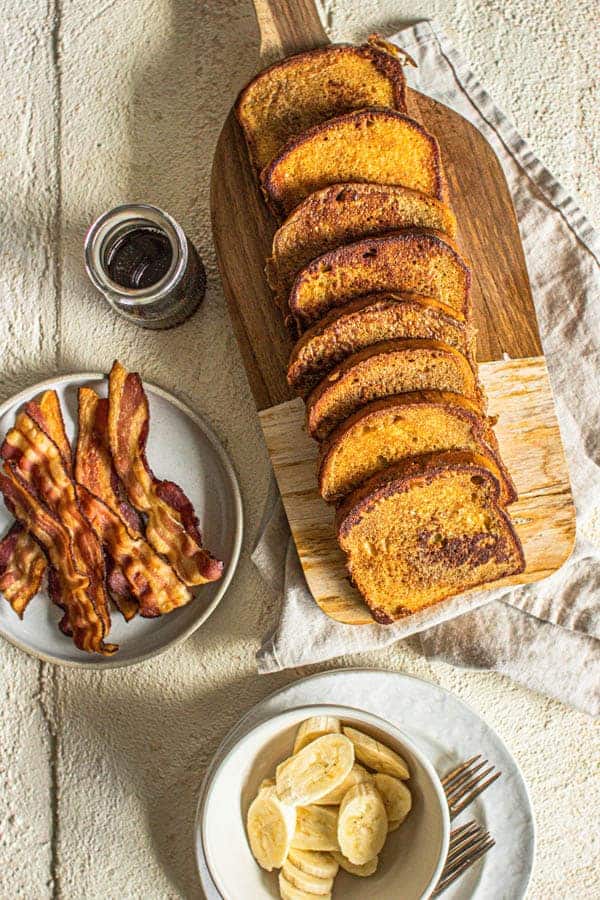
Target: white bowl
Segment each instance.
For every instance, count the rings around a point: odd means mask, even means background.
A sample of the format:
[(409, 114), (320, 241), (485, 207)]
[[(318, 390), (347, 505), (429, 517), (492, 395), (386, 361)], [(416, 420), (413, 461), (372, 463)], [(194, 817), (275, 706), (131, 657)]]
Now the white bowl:
[(448, 808), (440, 781), (430, 762), (401, 731), (379, 717), (350, 707), (323, 705), (292, 709), (258, 724), (235, 744), (214, 772), (206, 787), (200, 821), (202, 846), (212, 879), (225, 900), (263, 900), (279, 897), (277, 872), (268, 873), (259, 867), (251, 853), (245, 830), (246, 814), (262, 780), (273, 775), (276, 765), (291, 754), (297, 726), (310, 716), (331, 715), (366, 732), (397, 751), (407, 761), (411, 774), (408, 784), (413, 797), (413, 807), (405, 823), (389, 836), (382, 851), (377, 872), (367, 879), (353, 877), (341, 870), (335, 880), (334, 896), (350, 900), (375, 897), (379, 900), (418, 900), (429, 897), (439, 878), (447, 855), (450, 827)]

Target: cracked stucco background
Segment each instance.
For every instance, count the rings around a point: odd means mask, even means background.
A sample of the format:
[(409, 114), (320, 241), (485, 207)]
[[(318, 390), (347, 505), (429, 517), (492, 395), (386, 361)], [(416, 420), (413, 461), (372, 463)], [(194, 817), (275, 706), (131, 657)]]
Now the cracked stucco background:
[[(191, 831), (197, 794), (205, 766), (227, 730), (261, 697), (313, 668), (258, 678), (253, 657), (277, 603), (248, 560), (269, 478), (269, 467), (216, 273), (208, 216), (209, 167), (218, 131), (238, 88), (253, 72), (259, 41), (249, 0), (0, 0), (3, 64), (0, 76), (0, 222), (0, 400), (55, 371), (108, 369), (115, 353), (154, 382), (174, 391), (213, 422), (238, 470), (246, 507), (245, 551), (231, 590), (209, 622), (184, 645), (136, 668), (100, 673), (54, 669), (1, 642), (0, 809), (0, 898), (154, 898), (201, 897), (194, 870)], [(421, 17), (435, 17), (551, 171), (575, 194), (597, 225), (599, 217), (597, 78), (598, 39), (597, 7), (593, 0), (456, 0), (320, 0), (323, 18), (333, 38), (358, 39), (375, 29), (388, 34)], [(515, 755), (530, 786), (538, 822), (538, 855), (530, 896), (542, 900), (597, 897), (598, 837), (593, 818), (598, 809), (597, 733), (587, 717), (492, 674), (465, 672), (440, 663), (428, 664), (408, 646), (334, 661), (406, 670), (441, 683), (473, 706), (498, 730)], [(108, 312), (85, 279), (80, 255), (85, 228), (102, 210), (125, 199), (146, 199), (170, 210), (190, 232), (208, 265), (209, 287), (203, 311), (184, 327), (163, 334), (137, 331)]]

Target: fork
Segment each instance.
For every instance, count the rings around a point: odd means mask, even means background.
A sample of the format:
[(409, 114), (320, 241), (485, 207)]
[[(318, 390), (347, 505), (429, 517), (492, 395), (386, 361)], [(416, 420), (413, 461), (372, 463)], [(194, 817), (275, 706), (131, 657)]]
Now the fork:
[(445, 775), (441, 780), (447, 799), (451, 820), (466, 808), (472, 801), (496, 780), (501, 776), (502, 772), (494, 770), (494, 765), (484, 769), (488, 764), (487, 760), (481, 758), (481, 753), (460, 765)]
[(439, 881), (431, 896), (438, 896), (444, 891), (494, 845), (495, 841), (484, 827), (473, 820), (451, 832), (447, 859)]

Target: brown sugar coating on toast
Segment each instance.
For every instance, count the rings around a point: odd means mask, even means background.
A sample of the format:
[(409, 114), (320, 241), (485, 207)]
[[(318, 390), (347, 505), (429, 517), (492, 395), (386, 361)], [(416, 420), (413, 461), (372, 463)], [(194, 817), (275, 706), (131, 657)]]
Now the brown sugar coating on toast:
[(525, 567), (522, 548), (509, 517), (500, 504), (500, 476), (491, 458), (473, 452), (451, 451), (430, 454), (400, 463), (375, 476), (351, 494), (338, 509), (336, 524), (340, 546), (347, 555), (349, 575), (378, 622), (390, 623), (476, 586), (522, 572)]
[(436, 139), (416, 120), (390, 109), (368, 108), (331, 119), (292, 138), (262, 172), (260, 178), (265, 198), (275, 215), (287, 214), (308, 195), (327, 186), (344, 182), (369, 182), (400, 185), (419, 190), (438, 199), (444, 199), (444, 183), (439, 146)]
[(337, 502), (365, 481), (383, 469), (409, 457), (437, 451), (458, 450), (469, 450), (490, 456), (495, 462), (501, 474), (501, 500), (505, 505), (518, 499), (514, 486), (500, 459), (497, 441), (490, 422), (475, 402), (457, 394), (444, 391), (423, 391), (402, 394), (370, 403), (339, 425), (321, 447), (318, 478), (321, 495), (327, 502)]
[(475, 401), (481, 408), (483, 401), (481, 390), (471, 365), (465, 356), (455, 349), (441, 342), (424, 340), (404, 341), (399, 340), (379, 343), (349, 357), (331, 371), (310, 395), (307, 401), (307, 430), (314, 439), (322, 440), (347, 417), (369, 402), (396, 394), (421, 390), (443, 390), (461, 394)]
[(327, 119), (368, 106), (390, 107), (401, 111), (405, 110), (405, 79), (397, 48), (373, 36), (368, 43), (358, 46), (335, 45), (294, 55), (276, 63), (260, 73), (241, 92), (235, 106), (236, 115), (242, 127), (253, 163), (259, 171), (265, 167), (290, 138)]
[(294, 283), (289, 300), (290, 311), (302, 331), (333, 308), (341, 306), (359, 296), (376, 291), (397, 292), (409, 291), (440, 300), (454, 310), (454, 315), (466, 319), (469, 313), (469, 299), (471, 276), (469, 267), (448, 238), (436, 232), (409, 230), (362, 240), (325, 253), (300, 271)]
[(429, 339), (441, 341), (459, 350), (473, 360), (475, 329), (467, 323), (456, 318), (452, 309), (436, 300), (409, 293), (403, 294), (379, 293), (360, 298), (332, 311), (308, 329), (292, 349), (287, 375), (288, 384), (299, 394), (305, 395), (336, 365), (349, 356), (373, 344), (394, 339)]
[(312, 260), (328, 251), (362, 238), (410, 227), (432, 229), (454, 238), (456, 234), (456, 219), (449, 207), (435, 198), (403, 186), (362, 183), (332, 185), (308, 196), (289, 216), (274, 236), (271, 257), (267, 264), (267, 274), (270, 285), (280, 298), (287, 297), (298, 272)]

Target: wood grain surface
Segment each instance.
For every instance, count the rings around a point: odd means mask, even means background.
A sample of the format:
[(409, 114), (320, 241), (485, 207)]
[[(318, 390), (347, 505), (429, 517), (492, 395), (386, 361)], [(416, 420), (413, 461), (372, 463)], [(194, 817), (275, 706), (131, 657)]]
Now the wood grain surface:
[[(527, 565), (524, 573), (496, 582), (494, 586), (528, 583), (546, 577), (558, 568), (570, 555), (575, 537), (575, 518), (568, 473), (563, 453), (546, 366), (543, 357), (490, 362), (480, 365), (480, 376), (490, 400), (490, 414), (499, 416), (496, 431), (502, 455), (516, 483), (520, 499), (510, 507), (511, 516), (523, 545)], [(297, 399), (259, 413), (262, 428), (290, 526), (311, 593), (323, 611), (337, 621), (349, 624), (373, 624), (373, 619), (357, 592), (348, 582), (344, 555), (338, 547), (333, 530), (334, 509), (321, 499), (316, 486), (317, 444), (306, 434), (303, 402)], [(478, 589), (443, 602), (404, 623), (408, 633), (470, 609)]]

